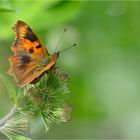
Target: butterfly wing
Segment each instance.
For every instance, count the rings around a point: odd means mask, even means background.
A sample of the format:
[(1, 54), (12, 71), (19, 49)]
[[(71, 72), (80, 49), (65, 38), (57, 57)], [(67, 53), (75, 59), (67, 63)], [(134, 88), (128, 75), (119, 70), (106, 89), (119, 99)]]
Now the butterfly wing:
[(16, 33), (16, 37), (15, 41), (12, 46), (13, 53), (14, 52), (16, 53), (25, 52), (31, 55), (38, 55), (45, 56), (49, 55), (49, 54), (46, 48), (39, 39), (33, 32), (29, 26), (25, 23), (22, 21), (20, 21), (18, 20), (13, 28), (13, 29)]
[(9, 60), (11, 64), (11, 69), (10, 67), (9, 73), (14, 76), (17, 81), (21, 87), (22, 87), (32, 82), (38, 77), (42, 75), (43, 73), (44, 72), (50, 69), (55, 63), (56, 62), (52, 61), (45, 66), (42, 66), (42, 61), (43, 59), (47, 60), (49, 57), (50, 56), (46, 48), (45, 47), (38, 38), (33, 32), (29, 26), (23, 22), (18, 20), (13, 28), (13, 29), (16, 33), (16, 37), (15, 41), (12, 46), (12, 51), (16, 54), (9, 59)]

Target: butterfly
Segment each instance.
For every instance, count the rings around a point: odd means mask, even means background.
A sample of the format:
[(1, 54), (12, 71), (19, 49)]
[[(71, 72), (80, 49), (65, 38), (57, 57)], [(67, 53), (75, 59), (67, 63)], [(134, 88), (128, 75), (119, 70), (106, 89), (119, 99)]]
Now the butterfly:
[(13, 29), (16, 34), (15, 42), (13, 44), (11, 48), (14, 53), (14, 56), (10, 57), (9, 59), (11, 66), (9, 72), (12, 76), (13, 75), (20, 86), (21, 87), (23, 87), (33, 82), (40, 77), (45, 73), (49, 71), (50, 69), (54, 67), (59, 57), (59, 52), (56, 52), (51, 55), (49, 54), (47, 49), (45, 46), (36, 35), (32, 30), (25, 22), (18, 20), (14, 26)]

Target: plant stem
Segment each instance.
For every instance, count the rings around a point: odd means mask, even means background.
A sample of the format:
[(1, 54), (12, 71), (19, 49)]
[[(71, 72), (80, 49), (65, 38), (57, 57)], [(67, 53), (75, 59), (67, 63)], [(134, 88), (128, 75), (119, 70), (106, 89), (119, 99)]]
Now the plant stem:
[(0, 128), (10, 119), (17, 110), (16, 106), (14, 106), (7, 115), (6, 115), (2, 118), (0, 120)]

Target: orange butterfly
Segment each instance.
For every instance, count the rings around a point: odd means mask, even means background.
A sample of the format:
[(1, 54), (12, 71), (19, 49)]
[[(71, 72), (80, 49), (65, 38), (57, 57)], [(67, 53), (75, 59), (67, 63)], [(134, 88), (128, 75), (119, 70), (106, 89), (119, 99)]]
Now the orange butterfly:
[(11, 48), (14, 53), (14, 56), (10, 57), (9, 62), (10, 60), (11, 66), (11, 67), (9, 71), (10, 74), (14, 76), (16, 80), (19, 84), (22, 87), (33, 82), (38, 78), (44, 74), (44, 73), (49, 71), (56, 63), (57, 60), (59, 56), (59, 52), (55, 52), (54, 54), (50, 55), (47, 50), (46, 48), (35, 34), (27, 24), (22, 21), (18, 20), (13, 28), (13, 29), (16, 33), (16, 37), (15, 41), (12, 46), (12, 48)]

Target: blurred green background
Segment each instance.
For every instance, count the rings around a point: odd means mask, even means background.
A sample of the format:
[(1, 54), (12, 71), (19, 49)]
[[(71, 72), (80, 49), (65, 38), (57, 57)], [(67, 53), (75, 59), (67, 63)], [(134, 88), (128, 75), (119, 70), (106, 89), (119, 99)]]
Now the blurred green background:
[[(44, 133), (45, 130), (40, 120), (33, 122), (33, 129), (31, 131), (32, 137), (37, 138), (117, 138), (140, 138), (140, 58), (140, 2), (136, 1), (132, 2), (110, 1), (63, 1), (65, 0), (49, 1), (45, 0), (40, 1), (36, 0), (22, 1), (0, 0), (0, 73), (7, 75), (18, 89), (18, 88), (13, 78), (7, 74), (9, 67), (8, 58), (13, 54), (10, 48), (13, 41), (14, 41), (15, 35), (11, 28), (15, 23), (17, 19), (22, 20), (28, 24), (37, 34), (47, 47), (50, 53), (53, 53), (60, 37), (65, 27), (69, 28), (65, 34), (60, 46), (60, 50), (71, 45), (76, 42), (79, 46), (60, 55), (58, 66), (65, 72), (69, 74), (71, 79), (70, 82), (72, 93), (69, 101), (73, 109), (71, 122), (60, 125), (53, 124), (47, 134)], [(0, 80), (0, 116), (2, 116), (9, 111), (12, 106), (12, 102), (10, 101), (4, 84)]]

